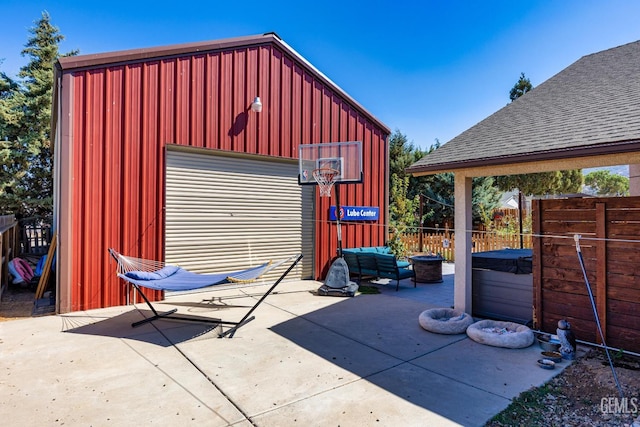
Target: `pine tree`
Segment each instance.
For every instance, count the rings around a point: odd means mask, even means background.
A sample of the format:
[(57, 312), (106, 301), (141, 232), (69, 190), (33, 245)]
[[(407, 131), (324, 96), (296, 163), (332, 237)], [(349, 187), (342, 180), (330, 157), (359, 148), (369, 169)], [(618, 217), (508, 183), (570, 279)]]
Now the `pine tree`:
[(417, 209), (417, 199), (408, 195), (412, 180), (405, 172), (406, 168), (416, 161), (414, 152), (419, 151), (413, 144), (408, 141), (407, 137), (397, 129), (390, 137), (389, 161), (390, 165), (390, 182), (389, 203), (390, 217), (389, 221), (390, 231), (390, 238), (389, 245), (392, 252), (398, 257), (404, 257), (408, 255), (408, 248), (401, 237), (417, 224), (415, 213)]
[(589, 173), (585, 176), (585, 185), (594, 193), (599, 196), (629, 196), (629, 178), (621, 175), (613, 174), (608, 170), (596, 170)]
[(533, 89), (533, 86), (528, 78), (526, 78), (524, 73), (521, 73), (520, 77), (510, 92), (510, 98), (512, 102), (526, 93)]
[[(20, 71), (18, 75), (21, 81), (14, 81), (2, 73), (0, 77), (0, 138), (2, 142), (0, 146), (0, 168), (3, 180), (0, 186), (0, 209), (6, 214), (15, 214), (17, 218), (50, 215), (52, 210), (53, 170), (53, 157), (51, 148), (51, 106), (54, 76), (52, 67), (59, 56), (58, 45), (64, 38), (56, 27), (51, 24), (49, 13), (43, 12), (41, 17), (29, 31), (31, 35), (21, 54), (29, 58), (29, 62)], [(72, 51), (69, 55), (77, 54)]]
[(517, 189), (525, 195), (534, 195), (538, 196), (556, 194), (567, 194), (579, 192), (582, 187), (583, 177), (580, 169), (572, 170), (546, 172), (518, 175), (500, 176), (496, 177), (496, 185), (503, 191), (511, 191)]
[[(427, 224), (439, 224), (443, 225), (448, 221), (452, 221), (454, 212), (453, 208), (454, 190), (453, 173), (444, 173), (435, 175), (414, 177), (406, 174), (405, 169), (420, 159), (437, 149), (440, 145), (439, 140), (426, 152), (414, 146), (401, 131), (397, 130), (390, 136), (390, 192), (389, 199), (390, 219), (389, 223), (391, 235), (390, 247), (397, 256), (406, 256), (407, 248), (400, 239), (403, 234), (417, 231), (417, 227)], [(493, 184), (493, 178), (489, 177), (474, 178), (473, 185), (473, 214), (474, 220), (482, 220), (482, 216), (486, 211), (490, 211), (499, 205), (500, 194)], [(423, 206), (423, 218), (419, 218), (420, 195), (424, 196), (425, 202)]]
[(24, 110), (25, 98), (20, 89), (19, 84), (4, 73), (0, 73), (0, 214), (13, 214), (20, 211), (20, 183), (26, 173), (28, 165), (28, 151), (20, 136), (24, 133)]

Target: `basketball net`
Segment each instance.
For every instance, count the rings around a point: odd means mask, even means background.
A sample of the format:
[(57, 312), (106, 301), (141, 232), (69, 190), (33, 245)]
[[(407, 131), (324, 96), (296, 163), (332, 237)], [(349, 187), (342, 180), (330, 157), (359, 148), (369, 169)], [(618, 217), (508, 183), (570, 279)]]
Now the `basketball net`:
[(330, 168), (321, 168), (313, 170), (312, 174), (320, 189), (320, 196), (325, 197), (331, 197), (331, 190), (336, 180), (340, 173), (338, 170)]

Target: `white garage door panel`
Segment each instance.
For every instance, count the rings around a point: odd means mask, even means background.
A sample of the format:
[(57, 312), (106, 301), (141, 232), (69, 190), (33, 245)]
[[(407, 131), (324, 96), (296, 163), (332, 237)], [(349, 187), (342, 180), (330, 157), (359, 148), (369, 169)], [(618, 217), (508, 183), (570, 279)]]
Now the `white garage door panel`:
[[(313, 276), (313, 216), (310, 224), (303, 225), (302, 218), (308, 221), (313, 201), (313, 187), (302, 187), (297, 184), (298, 164), (266, 160), (261, 160), (167, 150), (166, 196), (166, 260), (197, 272), (217, 272), (237, 270), (298, 253), (306, 255), (301, 266), (289, 274), (288, 278), (308, 278)], [(271, 279), (280, 275), (281, 270), (266, 277)]]

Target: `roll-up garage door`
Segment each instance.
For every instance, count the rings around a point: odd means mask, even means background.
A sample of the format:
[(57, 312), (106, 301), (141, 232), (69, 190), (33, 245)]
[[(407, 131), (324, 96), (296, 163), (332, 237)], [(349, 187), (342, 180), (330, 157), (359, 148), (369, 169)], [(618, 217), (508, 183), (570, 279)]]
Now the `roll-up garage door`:
[[(204, 273), (234, 271), (257, 265), (269, 260), (276, 261), (301, 252), (304, 256), (300, 265), (288, 275), (287, 279), (304, 279), (313, 277), (314, 207), (313, 187), (297, 185), (298, 166), (296, 161), (233, 155), (205, 150), (187, 151), (168, 149), (166, 167), (166, 262), (177, 264), (192, 271)], [(268, 274), (265, 279), (275, 279), (284, 271), (280, 269)]]

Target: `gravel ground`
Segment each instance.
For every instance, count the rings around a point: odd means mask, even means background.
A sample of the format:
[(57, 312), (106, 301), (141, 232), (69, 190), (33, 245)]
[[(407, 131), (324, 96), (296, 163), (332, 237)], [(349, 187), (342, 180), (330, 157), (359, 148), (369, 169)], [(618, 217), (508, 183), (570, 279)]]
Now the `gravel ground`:
[(487, 424), (488, 427), (516, 426), (605, 426), (609, 427), (628, 426), (640, 427), (640, 358), (629, 355), (611, 354), (615, 370), (622, 392), (621, 396), (604, 350), (598, 349), (589, 349), (561, 373), (543, 386), (523, 393), (506, 409)]

